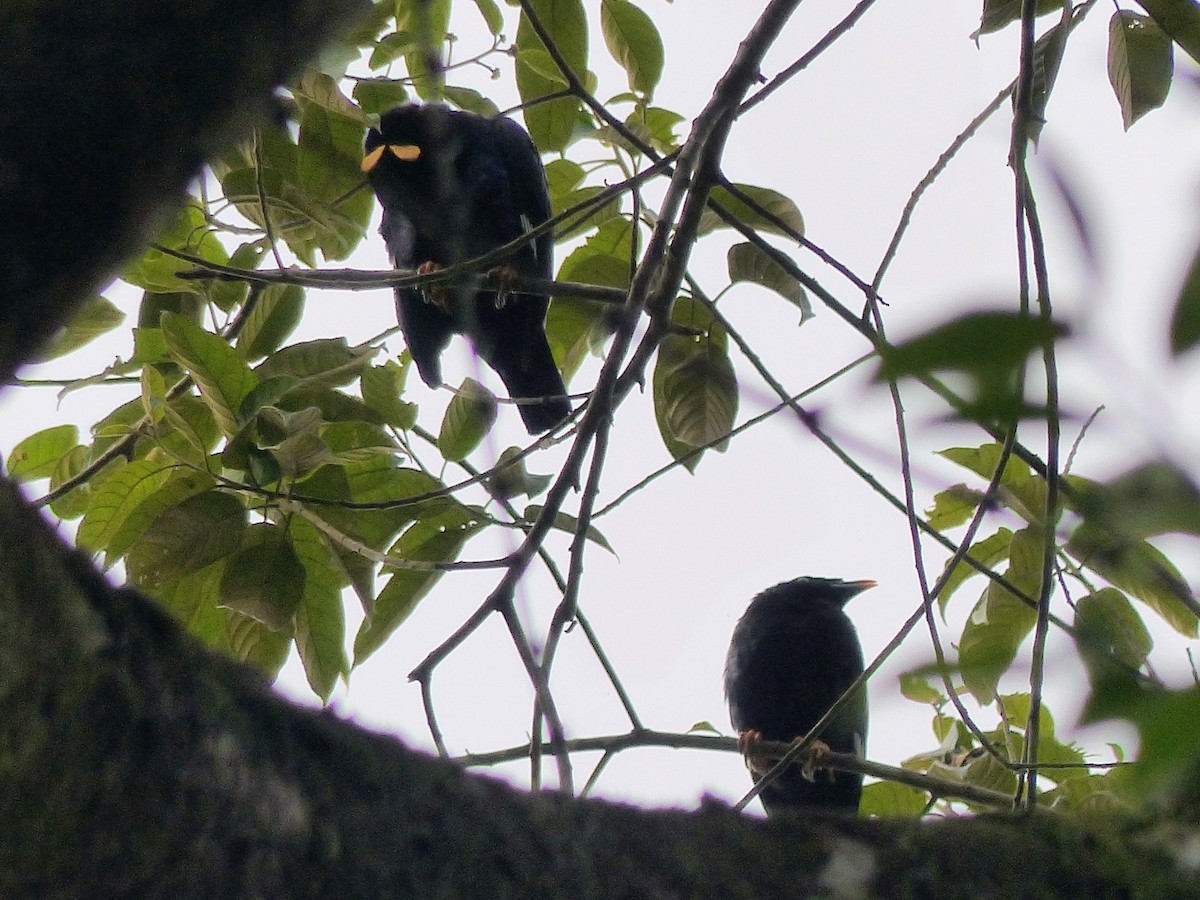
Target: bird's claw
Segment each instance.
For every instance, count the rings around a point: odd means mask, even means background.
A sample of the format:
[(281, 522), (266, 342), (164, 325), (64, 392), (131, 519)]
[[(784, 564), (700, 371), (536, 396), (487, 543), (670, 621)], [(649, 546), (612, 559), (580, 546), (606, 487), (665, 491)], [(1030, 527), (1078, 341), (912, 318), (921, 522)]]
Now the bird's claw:
[[(802, 772), (803, 777), (810, 782), (815, 782), (815, 771), (832, 751), (828, 744), (820, 740), (814, 740), (805, 751)], [(831, 781), (834, 774), (830, 769), (828, 774)]]
[(503, 309), (509, 297), (513, 292), (520, 274), (513, 266), (506, 264), (494, 268), (488, 271), (488, 277), (497, 283), (494, 302), (496, 309)]
[[(422, 293), (427, 303), (435, 306), (450, 315), (452, 305), (452, 292), (444, 287), (432, 286), (423, 289)], [(416, 274), (421, 276), (433, 274), (444, 269), (441, 264), (433, 261), (426, 261), (417, 266)]]
[(756, 775), (763, 775), (773, 767), (773, 761), (757, 752), (759, 746), (764, 740), (762, 732), (755, 730), (747, 730), (739, 733), (738, 738), (738, 749), (745, 759), (745, 763), (749, 771)]
[[(774, 767), (776, 760), (759, 753), (759, 746), (764, 740), (763, 732), (755, 730), (746, 730), (738, 734), (738, 749), (745, 759), (747, 767), (754, 775), (764, 775)], [(807, 781), (815, 782), (817, 769), (822, 768), (822, 762), (832, 751), (831, 747), (822, 740), (813, 740), (801, 755), (801, 774)], [(801, 743), (802, 738), (797, 738), (792, 745)], [(831, 781), (834, 774), (831, 769), (829, 775)]]

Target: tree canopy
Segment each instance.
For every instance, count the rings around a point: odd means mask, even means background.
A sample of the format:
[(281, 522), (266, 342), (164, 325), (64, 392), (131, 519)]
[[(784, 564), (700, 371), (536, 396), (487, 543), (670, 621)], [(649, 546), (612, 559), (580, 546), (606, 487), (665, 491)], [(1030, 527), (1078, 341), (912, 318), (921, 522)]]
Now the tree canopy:
[[(1, 805), (24, 830), (0, 847), (0, 881), (14, 895), (80, 895), (81, 889), (169, 896), (313, 896), (327, 888), (380, 897), (441, 890), (495, 896), (526, 891), (722, 894), (784, 889), (938, 891), (913, 862), (926, 853), (950, 885), (1021, 885), (1030, 872), (992, 858), (998, 845), (1043, 861), (1046, 892), (1165, 891), (1186, 867), (1163, 832), (1162, 810), (1191, 827), (1200, 689), (1169, 690), (1155, 674), (1148, 618), (1195, 639), (1200, 605), (1157, 537), (1200, 534), (1200, 494), (1184, 462), (1153, 458), (1115, 477), (1089, 477), (1072, 469), (1058, 372), (1061, 347), (1080, 323), (1054, 311), (1055, 279), (1027, 154), (1053, 120), (1052, 92), (1079, 29), (1096, 28), (1094, 3), (985, 2), (977, 37), (1020, 32), (1012, 78), (917, 184), (875, 272), (859, 272), (807, 235), (801, 205), (771, 185), (729, 181), (721, 161), (742, 114), (771, 98), (871, 14), (866, 0), (774, 74), (763, 63), (797, 3), (768, 2), (695, 119), (654, 103), (671, 65), (650, 10), (629, 1), (432, 2), (216, 4), (183, 12), (150, 0), (98, 5), (86, 39), (62, 4), (27, 0), (0, 14), (0, 86), (26, 130), (0, 136), (0, 155), (20, 177), (0, 179), (0, 216), (14, 236), (0, 278), (0, 361), (12, 392), (43, 387), (15, 373), (22, 363), (66, 358), (136, 316), (120, 359), (101, 371), (59, 385), (67, 393), (133, 384), (137, 396), (100, 416), (89, 434), (62, 423), (20, 439), (5, 459), (0, 645), (13, 664), (0, 679), (10, 756), (0, 765)], [(602, 762), (633, 745), (734, 749), (732, 737), (663, 733), (645, 725), (580, 601), (587, 555), (621, 548), (597, 518), (622, 497), (601, 493), (619, 407), (649, 402), (669, 464), (704, 480), (703, 463), (771, 414), (788, 414), (891, 507), (911, 541), (922, 601), (878, 662), (917, 628), (927, 628), (938, 658), (900, 681), (904, 696), (933, 710), (932, 753), (894, 769), (840, 755), (828, 762), (874, 774), (862, 812), (902, 821), (753, 824), (712, 803), (693, 816), (575, 803), (574, 752), (604, 750)], [(487, 457), (488, 435), (506, 433), (493, 391), (469, 378), (443, 403), (411, 388), (411, 360), (388, 330), (355, 345), (338, 335), (292, 341), (316, 292), (432, 283), (446, 274), (336, 269), (370, 234), (374, 202), (360, 171), (364, 130), (392, 105), (417, 99), (495, 116), (502, 106), (463, 74), (481, 66), (512, 82), (524, 124), (545, 160), (561, 261), (553, 284), (522, 284), (554, 295), (545, 330), (573, 397), (574, 416), (548, 437)], [(434, 745), (446, 756), (432, 676), (486, 620), (502, 621), (535, 696), (529, 745), (471, 754), (468, 765), (529, 756), (536, 789), (545, 757), (564, 796), (539, 798), (470, 778), (319, 714), (291, 710), (264, 688), (294, 647), (319, 698), (400, 632), (417, 605), (479, 569), (493, 577), (471, 612), (415, 669)], [(887, 338), (886, 276), (921, 200), (984, 120), (1009, 116), (1017, 288), (1003, 308), (973, 309), (898, 342)], [(862, 337), (876, 389), (888, 398), (899, 477), (843, 444), (741, 334), (732, 286), (757, 284), (803, 323), (819, 308)], [(1156, 0), (1110, 17), (1107, 62), (1113, 100), (1128, 130), (1166, 101), (1177, 51), (1194, 62), (1200, 47), (1200, 8), (1191, 0)], [(1088, 675), (1087, 719), (1129, 719), (1140, 731), (1138, 760), (1095, 761), (1057, 731), (1042, 696), (1050, 631), (1069, 635)], [(628, 717), (627, 734), (569, 735), (553, 677), (557, 649), (572, 627), (580, 628)], [(939, 454), (967, 475), (922, 497), (914, 483), (906, 400), (917, 393), (974, 438)], [(1175, 299), (1168, 349), (1180, 357), (1200, 343), (1200, 253)], [(693, 255), (726, 236), (726, 284), (714, 291), (694, 275)], [(535, 567), (558, 588), (537, 619), (524, 614), (516, 592)], [(776, 397), (773, 409), (739, 419), (747, 383), (733, 360)], [(74, 535), (69, 552), (11, 489), (13, 482)], [(458, 23), (467, 18), (491, 42), (459, 60)], [(517, 535), (516, 549), (492, 560), (471, 552), (496, 534)], [(624, 84), (599, 81), (599, 53), (618, 64)], [(945, 637), (938, 617), (968, 610), (960, 632)], [(87, 832), (86, 852), (70, 858), (57, 848)], [(363, 608), (362, 626), (347, 634), (345, 604)], [(92, 567), (121, 573), (129, 588), (113, 589)], [(1099, 809), (1114, 816), (1100, 829), (1082, 815)], [(1012, 673), (1027, 670), (1027, 690), (1010, 691)], [(738, 859), (760, 859), (762, 872), (739, 871)], [(1017, 808), (1027, 817), (964, 816)], [(63, 141), (62, 122), (89, 141)]]

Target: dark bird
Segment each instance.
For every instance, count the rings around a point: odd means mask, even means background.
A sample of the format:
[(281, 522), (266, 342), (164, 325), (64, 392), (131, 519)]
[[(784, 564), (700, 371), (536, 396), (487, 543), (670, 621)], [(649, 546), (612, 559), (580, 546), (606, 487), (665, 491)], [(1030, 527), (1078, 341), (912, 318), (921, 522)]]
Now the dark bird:
[[(789, 742), (806, 734), (864, 671), (862, 652), (854, 626), (843, 610), (843, 604), (875, 582), (802, 577), (772, 587), (756, 595), (735, 627), (726, 660), (724, 680), (731, 721), (747, 754), (747, 763), (756, 784), (774, 762), (754, 757), (753, 746), (762, 739)], [(857, 813), (861, 794), (862, 774), (824, 770), (807, 774), (797, 763), (764, 788), (759, 796), (768, 814), (819, 809)], [(863, 754), (867, 733), (868, 713), (865, 693), (861, 693), (816, 737), (835, 752)]]
[[(481, 256), (520, 238), (551, 217), (551, 205), (542, 160), (525, 130), (508, 118), (488, 118), (435, 105), (404, 105), (382, 115), (380, 128), (368, 130), (362, 167), (383, 208), (381, 231), (395, 266), (427, 273)], [(398, 318), (406, 343), (426, 385), (441, 385), (440, 354), (455, 332), (468, 336), (478, 354), (498, 373), (513, 399), (529, 401), (518, 408), (530, 434), (546, 432), (570, 413), (566, 390), (543, 331), (549, 298), (500, 290), (398, 287), (395, 292)], [(551, 280), (553, 237), (546, 231), (496, 263), (500, 279), (521, 275)]]

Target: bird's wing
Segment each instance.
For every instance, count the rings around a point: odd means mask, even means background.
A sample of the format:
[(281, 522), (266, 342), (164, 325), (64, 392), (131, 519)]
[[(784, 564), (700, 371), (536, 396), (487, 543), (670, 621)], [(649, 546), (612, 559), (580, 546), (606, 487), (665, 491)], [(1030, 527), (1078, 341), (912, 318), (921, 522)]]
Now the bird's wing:
[(412, 268), (414, 261), (413, 257), (416, 239), (416, 231), (411, 221), (397, 209), (384, 205), (380, 230), (394, 265), (398, 268)]
[[(528, 232), (551, 217), (552, 209), (545, 173), (539, 153), (525, 130), (511, 119), (501, 117), (494, 120), (496, 140), (504, 159), (512, 201), (520, 219), (521, 231)], [(547, 232), (536, 239), (533, 245), (539, 276), (548, 279), (553, 278), (553, 235)]]

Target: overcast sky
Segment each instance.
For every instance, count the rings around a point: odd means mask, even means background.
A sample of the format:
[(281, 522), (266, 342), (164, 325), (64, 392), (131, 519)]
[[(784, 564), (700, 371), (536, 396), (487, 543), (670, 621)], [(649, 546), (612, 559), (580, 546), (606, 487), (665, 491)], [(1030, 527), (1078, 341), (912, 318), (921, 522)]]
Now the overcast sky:
[[(799, 574), (875, 579), (880, 585), (849, 604), (870, 659), (919, 603), (907, 522), (788, 417), (781, 414), (736, 439), (725, 454), (707, 453), (694, 476), (674, 470), (596, 522), (617, 553), (589, 547), (581, 601), (648, 727), (682, 731), (702, 719), (729, 730), (720, 684), (724, 654), (732, 626), (754, 592)], [(1164, 326), (1184, 270), (1200, 238), (1200, 93), (1192, 80), (1178, 79), (1165, 106), (1125, 132), (1105, 73), (1108, 9), (1097, 8), (1073, 36), (1032, 166), (1047, 230), (1056, 312), (1077, 334), (1062, 350), (1066, 443), (1098, 404), (1107, 406), (1080, 449), (1074, 471), (1102, 478), (1160, 451), (1200, 475), (1193, 447), (1199, 434), (1200, 365), (1167, 360)], [(728, 178), (780, 189), (800, 206), (811, 238), (870, 281), (911, 191), (942, 150), (1016, 73), (1016, 28), (972, 44), (978, 4), (910, 0), (880, 4), (815, 65), (737, 123), (723, 167)], [(1012, 308), (1016, 295), (1012, 176), (1007, 166), (1008, 107), (982, 130), (927, 195), (883, 287), (889, 337), (900, 340), (969, 307)], [(337, 710), (424, 748), (430, 746), (418, 691), (406, 674), (478, 605), (500, 576), (487, 571), (448, 575), (390, 642), (334, 697)], [(523, 743), (529, 730), (531, 691), (501, 622), (496, 619), (439, 668), (434, 684), (443, 728), (452, 751), (479, 751)], [(742, 285), (721, 306), (787, 388), (798, 393), (867, 351), (870, 345), (824, 309), (800, 329), (796, 310), (762, 289)], [(667, 41), (667, 68), (655, 102), (693, 118), (750, 25), (750, 5), (703, 0), (644, 1)], [(644, 802), (693, 805), (705, 791), (736, 801), (749, 782), (734, 754), (638, 750), (617, 757), (598, 784), (599, 794)], [(892, 489), (899, 491), (893, 413), (886, 392), (868, 386), (869, 365), (812, 398), (830, 432)], [(871, 684), (870, 757), (890, 764), (933, 746), (929, 709), (900, 698), (895, 675), (931, 659), (928, 636), (918, 631)], [(628, 723), (578, 629), (566, 636), (554, 673), (554, 691), (572, 737), (625, 731)], [(658, 437), (649, 392), (631, 398), (618, 413), (598, 508), (669, 460)], [(70, 395), (56, 411), (51, 391), (7, 392), (0, 402), (0, 451), (36, 429), (68, 419), (86, 424), (122, 399), (116, 388)], [(390, 291), (349, 294), (310, 292), (307, 318), (294, 339), (340, 335), (359, 342), (395, 324)], [(940, 409), (916, 389), (907, 392), (920, 503), (966, 475), (931, 455), (938, 448), (983, 442), (980, 433), (939, 422)], [(763, 68), (768, 78), (803, 53), (854, 5), (841, 1), (802, 5)], [(1085, 685), (1069, 652), (1051, 655), (1049, 705), (1068, 731)], [(1081, 202), (1099, 257), (1099, 270), (1089, 267), (1048, 176), (1056, 170)], [(543, 633), (557, 597), (546, 573), (534, 570), (519, 595), (532, 634)], [(124, 352), (126, 332), (86, 353), (27, 375), (61, 376), (93, 372)], [(693, 256), (693, 273), (711, 294), (724, 287), (726, 236), (703, 240)], [(742, 390), (739, 422), (773, 405), (773, 397), (734, 350)], [(795, 251), (797, 261), (851, 308), (862, 303), (854, 289), (807, 253)], [(621, 72), (608, 62), (597, 25), (591, 39), (602, 99), (626, 89)], [(513, 414), (471, 460), (482, 468), (525, 434)], [(1181, 644), (1157, 627), (1159, 671), (1181, 680), (1188, 670)], [(486, 46), (470, 4), (461, 4), (456, 55), (464, 59)], [(485, 375), (459, 340), (445, 356), (446, 382)], [(955, 597), (943, 638), (953, 640), (983, 583), (977, 579)], [(389, 266), (375, 226), (348, 265), (377, 269)], [(1185, 575), (1200, 578), (1194, 542), (1169, 544)], [(1121, 729), (1091, 729), (1079, 736), (1100, 753), (1106, 740), (1131, 741)], [(476, 86), (513, 98), (510, 57), (499, 57), (502, 79)], [(303, 672), (293, 657), (280, 682), (288, 694), (305, 694)], [(468, 543), (464, 559), (490, 558), (510, 548), (479, 540)], [(561, 447), (530, 460), (531, 471), (552, 473), (563, 454)], [(585, 390), (598, 370), (592, 363), (574, 379), (572, 390)], [(929, 547), (929, 579), (940, 573), (942, 555)], [(413, 379), (409, 390), (433, 407), (432, 394)], [(548, 544), (565, 562), (566, 538), (555, 534)], [(111, 294), (135, 312), (136, 294), (117, 291)], [(358, 623), (357, 601), (348, 601), (351, 636)], [(1037, 451), (1044, 446), (1033, 427), (1024, 438)], [(1178, 53), (1177, 75), (1196, 72)]]

